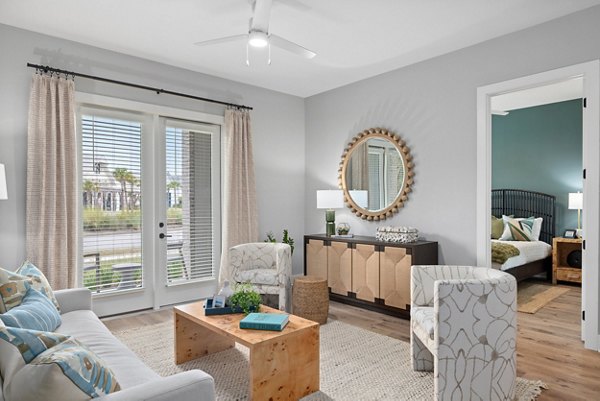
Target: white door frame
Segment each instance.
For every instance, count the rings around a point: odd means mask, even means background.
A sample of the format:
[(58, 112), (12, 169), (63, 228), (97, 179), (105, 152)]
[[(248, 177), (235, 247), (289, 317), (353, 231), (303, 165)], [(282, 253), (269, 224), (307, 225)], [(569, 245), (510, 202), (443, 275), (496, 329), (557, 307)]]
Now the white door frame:
[(600, 287), (598, 271), (600, 243), (600, 164), (599, 160), (600, 150), (600, 60), (587, 62), (515, 79), (479, 87), (477, 91), (477, 176), (476, 223), (477, 265), (491, 267), (491, 244), (489, 238), (491, 227), (490, 215), (491, 207), (491, 180), (492, 174), (491, 145), (491, 97), (502, 94), (545, 85), (577, 77), (583, 77), (584, 96), (588, 101), (583, 113), (583, 167), (586, 171), (586, 177), (583, 181), (584, 202), (585, 210), (583, 217), (584, 237), (586, 248), (583, 252), (582, 301), (582, 310), (585, 310), (586, 320), (582, 324), (582, 336), (585, 348), (597, 350), (600, 342), (598, 327), (598, 294)]

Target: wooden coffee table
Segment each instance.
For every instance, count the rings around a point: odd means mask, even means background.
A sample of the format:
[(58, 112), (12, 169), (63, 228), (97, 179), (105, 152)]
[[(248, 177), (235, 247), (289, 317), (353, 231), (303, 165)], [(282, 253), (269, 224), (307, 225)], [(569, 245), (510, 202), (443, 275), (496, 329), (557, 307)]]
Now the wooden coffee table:
[[(174, 307), (175, 329), (175, 363), (178, 364), (233, 347), (236, 342), (248, 347), (250, 352), (249, 371), (249, 392), (252, 400), (297, 400), (320, 389), (319, 332), (319, 324), (291, 314), (287, 325), (282, 332), (272, 331), (240, 329), (238, 325), (244, 314), (214, 315), (206, 316), (204, 312), (204, 301)], [(261, 313), (282, 313), (277, 310), (266, 306), (261, 306)]]

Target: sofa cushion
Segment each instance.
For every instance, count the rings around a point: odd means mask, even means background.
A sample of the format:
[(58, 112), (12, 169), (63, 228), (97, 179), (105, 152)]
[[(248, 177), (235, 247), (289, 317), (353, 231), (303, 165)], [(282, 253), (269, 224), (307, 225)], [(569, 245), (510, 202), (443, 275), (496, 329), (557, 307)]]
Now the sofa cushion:
[(150, 381), (158, 379), (160, 376), (153, 371), (140, 361), (137, 356), (116, 338), (110, 332), (91, 310), (79, 310), (66, 313), (62, 315), (62, 324), (58, 327), (56, 331), (63, 334), (72, 336), (84, 344), (106, 362), (108, 366), (112, 369), (122, 389), (127, 388)]
[(25, 261), (17, 270), (16, 273), (26, 277), (30, 278), (32, 287), (36, 290), (40, 292), (49, 298), (58, 310), (60, 311), (60, 306), (57, 300), (54, 295), (53, 291), (48, 281), (44, 275), (34, 264), (29, 261)]
[(54, 331), (60, 325), (61, 321), (60, 314), (49, 298), (32, 288), (29, 288), (22, 300), (20, 305), (13, 308), (4, 314), (0, 314), (0, 318), (6, 326), (43, 331)]

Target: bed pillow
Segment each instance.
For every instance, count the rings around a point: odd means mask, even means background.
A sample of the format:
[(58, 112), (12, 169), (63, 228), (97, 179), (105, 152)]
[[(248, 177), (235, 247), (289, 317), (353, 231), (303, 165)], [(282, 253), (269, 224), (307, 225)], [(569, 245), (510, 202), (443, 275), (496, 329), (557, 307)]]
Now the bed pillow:
[(117, 391), (120, 387), (111, 369), (107, 367), (106, 363), (90, 350), (72, 337), (54, 333), (7, 327), (2, 327), (0, 322), (0, 368), (3, 373), (5, 398), (15, 401), (46, 400), (87, 400)]
[(16, 272), (16, 273), (31, 279), (31, 284), (34, 289), (40, 292), (49, 298), (56, 307), (58, 311), (60, 311), (60, 307), (58, 302), (55, 297), (52, 289), (48, 281), (44, 275), (34, 264), (29, 261), (25, 261), (21, 266)]
[(13, 308), (4, 314), (0, 314), (0, 319), (6, 326), (43, 331), (54, 331), (61, 323), (61, 318), (59, 313), (55, 306), (48, 298), (32, 288), (29, 288), (22, 300), (21, 304)]
[(491, 239), (498, 239), (502, 236), (504, 228), (504, 224), (503, 220), (496, 217), (492, 215), (491, 218)]
[(533, 236), (534, 218), (527, 218), (517, 219), (511, 218), (507, 216), (503, 216), (504, 226), (504, 230), (500, 240), (505, 241), (533, 241)]
[(541, 232), (543, 220), (544, 219), (540, 217), (534, 219), (533, 232), (533, 237), (532, 241), (539, 241), (539, 239)]

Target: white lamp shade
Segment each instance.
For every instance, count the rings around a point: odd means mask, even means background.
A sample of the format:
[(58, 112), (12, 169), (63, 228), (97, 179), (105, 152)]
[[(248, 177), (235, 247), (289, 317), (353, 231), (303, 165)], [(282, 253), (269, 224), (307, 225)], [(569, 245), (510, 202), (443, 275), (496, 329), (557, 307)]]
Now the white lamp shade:
[(317, 209), (338, 209), (344, 207), (343, 198), (343, 191), (339, 190), (317, 190)]
[(575, 193), (569, 193), (568, 202), (568, 209), (583, 209), (583, 193), (579, 192)]
[(350, 190), (349, 193), (350, 196), (356, 205), (362, 208), (368, 208), (368, 191), (366, 190)]
[(8, 199), (7, 192), (7, 185), (6, 181), (5, 168), (4, 164), (0, 164), (0, 200), (4, 200)]

